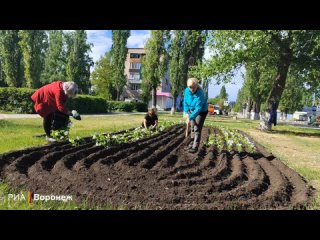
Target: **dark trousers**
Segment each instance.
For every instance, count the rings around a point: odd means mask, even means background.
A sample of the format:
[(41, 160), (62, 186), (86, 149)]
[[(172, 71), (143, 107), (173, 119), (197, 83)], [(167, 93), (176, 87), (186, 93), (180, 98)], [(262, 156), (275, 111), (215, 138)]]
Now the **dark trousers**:
[(191, 132), (191, 140), (193, 140), (193, 143), (192, 148), (196, 148), (199, 147), (200, 142), (201, 138), (201, 133), (205, 120), (207, 116), (208, 112), (203, 112), (199, 114), (194, 120), (190, 120)]
[(61, 111), (58, 111), (51, 113), (45, 117), (44, 116), (43, 122), (43, 126), (47, 137), (51, 137), (51, 131), (54, 130), (66, 129), (69, 121), (69, 116), (65, 114), (60, 112)]
[(50, 114), (43, 118), (43, 127), (45, 131), (47, 137), (51, 137), (51, 132), (53, 123), (54, 113), (50, 113)]

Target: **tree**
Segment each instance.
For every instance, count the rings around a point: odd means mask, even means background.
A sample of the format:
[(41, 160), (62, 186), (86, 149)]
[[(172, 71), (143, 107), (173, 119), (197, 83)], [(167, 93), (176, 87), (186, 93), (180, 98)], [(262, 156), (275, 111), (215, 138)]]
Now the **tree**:
[[(206, 40), (207, 34), (207, 30), (174, 30), (173, 33), (173, 37), (170, 49), (170, 78), (172, 89), (171, 87), (171, 92), (173, 96), (173, 106), (171, 110), (171, 114), (174, 114), (176, 110), (176, 99), (180, 92), (181, 94), (186, 85), (188, 77), (192, 77), (188, 74), (190, 68), (194, 65), (202, 62), (204, 51), (204, 45)], [(207, 84), (204, 89), (207, 97), (208, 97)]]
[[(247, 64), (246, 67), (245, 79), (243, 87), (244, 91), (243, 92), (243, 97), (242, 102), (243, 100), (246, 104), (247, 107), (245, 112), (249, 113), (254, 112), (254, 119), (259, 119), (259, 114), (261, 110), (261, 105), (265, 103), (271, 90), (274, 77), (276, 74), (276, 68), (268, 68), (266, 69), (255, 63), (252, 64)], [(250, 115), (247, 116), (250, 117)], [(266, 108), (268, 107), (263, 107)]]
[[(186, 30), (187, 34), (186, 51), (187, 49), (186, 59), (187, 67), (186, 65), (187, 71), (186, 76), (189, 77), (195, 77), (199, 79), (202, 85), (206, 98), (208, 98), (208, 89), (209, 83), (206, 79), (202, 78), (196, 74), (189, 70), (194, 66), (202, 63), (203, 58), (205, 49), (205, 44), (207, 39), (208, 31), (206, 30)], [(183, 86), (186, 87), (186, 81), (185, 81)]]
[(66, 80), (66, 55), (64, 43), (64, 35), (62, 30), (53, 30), (49, 31), (49, 45), (47, 53), (45, 59), (45, 63), (44, 72), (42, 73), (42, 77), (41, 79), (42, 83), (50, 83), (56, 80)]
[(122, 93), (123, 89), (126, 84), (126, 77), (124, 74), (125, 62), (127, 55), (128, 50), (126, 44), (127, 46), (127, 39), (129, 38), (130, 34), (130, 30), (113, 30), (112, 33), (112, 46), (111, 50), (112, 62), (111, 62), (113, 73), (112, 75), (113, 79), (113, 85), (117, 92), (117, 100), (120, 100), (120, 96)]
[(228, 94), (227, 94), (225, 86), (223, 85), (221, 88), (220, 93), (218, 97), (218, 100), (217, 105), (219, 105), (220, 112), (222, 115), (222, 110), (223, 112), (226, 108), (226, 106), (224, 104), (225, 102), (228, 98)]
[(211, 32), (209, 44), (214, 54), (203, 66), (198, 65), (195, 71), (205, 77), (216, 76), (218, 81), (228, 82), (235, 73), (235, 70), (239, 70), (244, 64), (258, 63), (262, 68), (276, 68), (276, 74), (273, 80), (272, 87), (269, 93), (267, 102), (270, 108), (271, 103), (271, 99), (275, 99), (277, 105), (279, 104), (283, 92), (285, 88), (289, 67), (292, 71), (293, 75), (299, 76), (304, 79), (304, 82), (312, 87), (319, 86), (320, 72), (319, 66), (320, 60), (319, 56), (320, 50), (320, 30), (255, 30), (251, 31), (245, 30), (220, 30)]
[(219, 96), (219, 98), (223, 100), (224, 101), (226, 101), (228, 99), (228, 95), (226, 91), (225, 85), (224, 84), (221, 88)]
[(19, 37), (18, 30), (0, 30), (0, 55), (2, 66), (2, 70), (4, 74), (4, 78), (7, 85), (11, 87), (19, 87), (23, 86), (23, 72), (22, 53), (19, 44), (20, 39)]
[(289, 113), (293, 113), (294, 111), (301, 110), (303, 106), (303, 97), (305, 90), (303, 84), (296, 78), (291, 75), (289, 75), (286, 83), (286, 87), (283, 93), (279, 106), (280, 111), (284, 112), (286, 116)]
[(220, 99), (220, 96), (219, 95), (213, 98), (208, 99), (208, 101), (210, 104), (217, 105)]
[(113, 73), (111, 65), (111, 54), (109, 51), (96, 62), (95, 70), (92, 72), (91, 77), (91, 82), (95, 85), (97, 94), (107, 99), (108, 100), (115, 100), (117, 96), (117, 92), (115, 88), (113, 87), (112, 76)]
[(244, 96), (244, 89), (242, 86), (242, 88), (238, 90), (236, 102), (233, 110), (235, 111), (233, 112), (242, 112), (244, 108), (245, 97)]
[(40, 79), (41, 73), (44, 67), (44, 57), (47, 46), (47, 36), (45, 30), (20, 30), (19, 32), (20, 40), (19, 44), (21, 48), (24, 62), (24, 74), (26, 81), (26, 86), (30, 88), (36, 88), (40, 87)]
[(167, 68), (167, 64), (168, 58), (166, 49), (169, 38), (169, 30), (152, 30), (151, 35), (147, 42), (145, 47), (146, 51), (146, 54), (142, 62), (143, 66), (143, 73), (142, 88), (145, 94), (148, 94), (149, 89), (149, 95), (152, 89), (152, 107), (156, 107), (156, 90), (161, 82), (161, 78), (163, 77), (165, 72)]
[(0, 87), (5, 87), (6, 85), (5, 79), (5, 75), (3, 69), (3, 60), (1, 59), (1, 55), (0, 57)]
[(142, 94), (141, 94), (143, 102), (147, 104), (150, 100), (152, 88), (151, 82), (145, 79), (145, 71), (143, 65), (145, 62), (145, 55), (142, 59), (141, 70), (142, 75), (142, 79), (141, 88)]
[(187, 70), (185, 62), (186, 61), (185, 42), (185, 31), (181, 30), (176, 30), (174, 31), (173, 32), (173, 37), (170, 49), (170, 77), (171, 89), (171, 93), (173, 97), (173, 103), (171, 111), (171, 114), (174, 114), (176, 110), (176, 101), (177, 97), (183, 90), (183, 85), (184, 77), (187, 74), (183, 72)]
[(89, 55), (91, 48), (92, 44), (87, 44), (87, 35), (85, 30), (77, 30), (66, 34), (67, 50), (67, 61), (66, 68), (67, 80), (76, 82), (79, 87), (81, 93), (89, 93), (90, 85), (91, 87), (90, 80), (90, 67), (94, 65), (92, 59)]

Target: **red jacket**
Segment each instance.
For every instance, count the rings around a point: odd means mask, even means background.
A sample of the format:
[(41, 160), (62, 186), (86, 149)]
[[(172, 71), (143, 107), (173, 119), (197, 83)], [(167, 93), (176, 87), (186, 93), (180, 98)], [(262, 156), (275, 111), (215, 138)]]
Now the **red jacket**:
[(63, 113), (67, 114), (68, 110), (64, 105), (68, 98), (66, 94), (64, 93), (63, 88), (63, 82), (59, 81), (58, 81), (51, 83), (44, 86), (37, 90), (31, 97), (31, 98), (35, 104), (34, 106), (35, 110), (40, 116), (45, 117), (51, 113), (55, 112), (57, 110)]

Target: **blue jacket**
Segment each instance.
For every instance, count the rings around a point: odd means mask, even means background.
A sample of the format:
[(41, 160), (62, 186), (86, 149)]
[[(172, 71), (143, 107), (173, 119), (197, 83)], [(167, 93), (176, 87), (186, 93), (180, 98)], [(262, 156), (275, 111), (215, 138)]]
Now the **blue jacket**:
[(198, 88), (196, 92), (193, 95), (189, 88), (186, 88), (184, 92), (184, 103), (183, 101), (184, 112), (185, 114), (189, 114), (189, 111), (193, 112), (189, 115), (189, 119), (192, 120), (196, 118), (200, 112), (204, 112), (208, 111), (208, 104), (206, 99), (204, 95), (204, 93), (202, 89)]

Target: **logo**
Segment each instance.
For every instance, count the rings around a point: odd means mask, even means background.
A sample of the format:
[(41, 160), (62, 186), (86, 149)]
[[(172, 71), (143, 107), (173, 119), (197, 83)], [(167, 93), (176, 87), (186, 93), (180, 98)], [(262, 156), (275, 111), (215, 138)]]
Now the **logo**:
[(33, 193), (29, 191), (28, 194), (28, 202), (29, 204), (32, 203), (33, 197)]
[(5, 196), (4, 196), (0, 198), (1, 201), (1, 199), (4, 201), (9, 203), (7, 204), (14, 202), (26, 202), (26, 201), (30, 204), (34, 202), (41, 201), (47, 202), (50, 201), (57, 201), (66, 202), (74, 200), (72, 195), (53, 195), (55, 194), (46, 195), (35, 193), (28, 191), (27, 194), (23, 193), (16, 193), (18, 194), (13, 193), (9, 193), (6, 198)]

